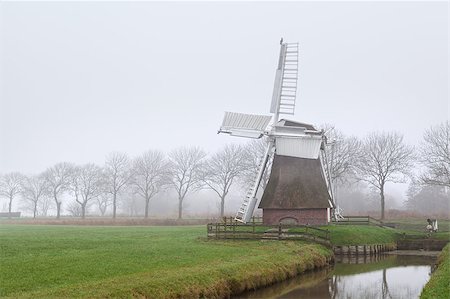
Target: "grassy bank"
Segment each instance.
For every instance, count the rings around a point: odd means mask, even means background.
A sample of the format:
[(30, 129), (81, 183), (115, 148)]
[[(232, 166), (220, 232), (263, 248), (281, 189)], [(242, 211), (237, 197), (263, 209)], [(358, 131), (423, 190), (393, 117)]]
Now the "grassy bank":
[(158, 298), (225, 297), (230, 294), (257, 287), (293, 276), (305, 270), (326, 264), (331, 252), (322, 246), (297, 242), (259, 241), (209, 241), (205, 239), (206, 230), (204, 226), (188, 227), (101, 227), (0, 225), (0, 297), (30, 297), (34, 298), (63, 297), (141, 297)]
[(395, 243), (397, 237), (397, 233), (395, 229), (383, 227), (363, 225), (328, 225), (330, 226), (324, 227), (330, 231), (330, 238), (333, 245), (341, 246), (342, 245), (362, 245), (385, 244), (390, 244)]
[(450, 244), (447, 245), (442, 251), (438, 259), (438, 268), (437, 268), (424, 288), (420, 297), (422, 299), (437, 299), (441, 298), (446, 299), (450, 297)]

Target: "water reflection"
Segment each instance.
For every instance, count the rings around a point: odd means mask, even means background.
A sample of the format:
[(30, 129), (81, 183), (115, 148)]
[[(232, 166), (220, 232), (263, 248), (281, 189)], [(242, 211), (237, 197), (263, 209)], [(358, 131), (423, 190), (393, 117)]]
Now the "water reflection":
[(388, 255), (390, 256), (362, 257), (343, 257), (338, 259), (334, 267), (312, 272), (269, 287), (238, 296), (237, 298), (358, 298), (419, 298), (422, 289), (428, 280), (431, 273), (431, 266), (434, 262), (434, 258), (429, 257)]

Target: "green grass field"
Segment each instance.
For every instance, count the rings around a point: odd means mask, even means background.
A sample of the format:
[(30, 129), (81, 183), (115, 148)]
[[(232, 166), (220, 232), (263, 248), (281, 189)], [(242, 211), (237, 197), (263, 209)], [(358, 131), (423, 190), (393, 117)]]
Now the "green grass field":
[(192, 297), (204, 296), (211, 297), (223, 297), (229, 294), (280, 280), (316, 266), (323, 266), (331, 254), (329, 250), (319, 245), (296, 242), (261, 241), (210, 241), (205, 238), (206, 230), (205, 226), (185, 227), (97, 227), (63, 226), (0, 225), (0, 297), (30, 297), (34, 298), (63, 297), (138, 297), (161, 298)]
[[(2, 224), (0, 230), (0, 297), (46, 298), (51, 297), (82, 297), (86, 298), (113, 297), (183, 298), (194, 297), (223, 297), (248, 289), (254, 288), (285, 279), (312, 268), (325, 265), (331, 255), (331, 251), (319, 245), (295, 241), (231, 241), (206, 240), (206, 226), (82, 226), (30, 225), (18, 225)], [(331, 241), (336, 245), (384, 244), (394, 242), (399, 230), (374, 226), (352, 225), (330, 226), (322, 227), (330, 231)]]
[(360, 225), (330, 225), (326, 227), (330, 232), (330, 237), (332, 244), (337, 245), (364, 245), (381, 244), (394, 243), (396, 239), (397, 233), (395, 229), (387, 228), (383, 227)]

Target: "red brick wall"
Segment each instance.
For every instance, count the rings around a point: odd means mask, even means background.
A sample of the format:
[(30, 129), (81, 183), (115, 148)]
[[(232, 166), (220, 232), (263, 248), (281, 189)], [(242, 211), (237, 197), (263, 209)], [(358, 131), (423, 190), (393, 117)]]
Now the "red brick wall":
[(327, 208), (322, 208), (320, 209), (263, 209), (263, 223), (271, 225), (277, 224), (284, 218), (292, 218), (296, 219), (298, 224), (322, 225), (327, 224)]

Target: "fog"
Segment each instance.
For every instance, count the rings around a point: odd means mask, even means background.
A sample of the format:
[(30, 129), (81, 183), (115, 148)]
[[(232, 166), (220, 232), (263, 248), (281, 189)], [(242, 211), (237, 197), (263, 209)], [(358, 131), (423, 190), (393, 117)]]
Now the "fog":
[[(171, 2), (0, 2), (0, 174), (15, 171), (27, 174), (39, 173), (58, 162), (66, 161), (81, 164), (90, 162), (102, 165), (107, 154), (113, 151), (124, 151), (133, 157), (149, 149), (157, 149), (167, 152), (179, 146), (194, 145), (212, 153), (228, 143), (241, 143), (247, 140), (216, 134), (225, 110), (268, 115), (281, 36), (286, 42), (300, 42), (299, 88), (295, 115), (288, 118), (318, 125), (330, 123), (346, 134), (361, 137), (372, 131), (396, 131), (404, 134), (407, 144), (418, 146), (426, 129), (447, 120), (450, 113), (448, 98), (448, 2)], [(188, 195), (186, 206), (188, 214), (217, 213), (216, 196), (209, 191)], [(155, 197), (152, 214), (175, 214), (176, 200), (170, 190)], [(394, 207), (401, 207), (406, 198), (406, 184), (389, 184), (386, 189)], [(241, 188), (236, 187), (226, 204), (226, 212), (233, 214), (240, 201)]]

